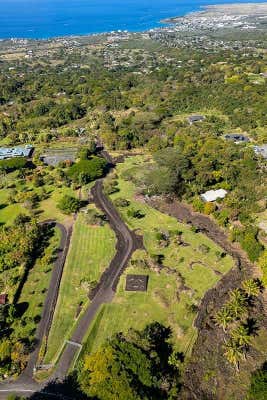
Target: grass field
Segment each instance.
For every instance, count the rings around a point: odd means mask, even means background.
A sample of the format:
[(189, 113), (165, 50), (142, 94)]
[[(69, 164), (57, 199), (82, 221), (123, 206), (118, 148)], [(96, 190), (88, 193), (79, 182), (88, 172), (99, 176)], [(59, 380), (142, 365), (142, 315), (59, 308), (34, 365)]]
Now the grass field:
[[(180, 294), (180, 301), (177, 301), (178, 286), (175, 277), (164, 272), (159, 274), (146, 269), (133, 267), (127, 267), (127, 272), (122, 275), (116, 296), (112, 304), (108, 304), (103, 307), (91, 328), (86, 346), (87, 350), (92, 351), (96, 350), (104, 341), (118, 331), (127, 332), (130, 327), (136, 329), (143, 329), (149, 322), (158, 321), (172, 327), (174, 340), (177, 350), (183, 351), (190, 350), (196, 333), (192, 325), (195, 314), (189, 310), (193, 302), (189, 294), (183, 293)], [(125, 292), (125, 285), (126, 275), (129, 273), (138, 274), (144, 274), (149, 276), (148, 292)], [(134, 257), (143, 257), (139, 250)]]
[(64, 195), (68, 195), (76, 197), (77, 195), (73, 189), (67, 187), (57, 188), (52, 187), (52, 188), (47, 187), (48, 193), (51, 189), (51, 194), (48, 199), (46, 199), (40, 202), (39, 207), (40, 214), (39, 219), (43, 221), (49, 219), (54, 219), (61, 223), (66, 224), (66, 225), (70, 224), (74, 217), (64, 214), (57, 208), (57, 204), (61, 199)]
[(46, 362), (50, 362), (54, 359), (63, 343), (73, 329), (78, 317), (78, 310), (82, 312), (82, 307), (88, 303), (88, 287), (84, 286), (83, 282), (98, 281), (102, 273), (109, 264), (115, 253), (115, 248), (116, 240), (113, 232), (107, 224), (103, 226), (90, 226), (85, 223), (84, 216), (80, 214), (75, 224), (69, 252), (66, 263), (60, 288), (60, 292), (53, 322), (48, 341), (48, 350), (45, 359)]
[[(36, 317), (41, 316), (42, 309), (46, 294), (46, 292), (49, 286), (52, 271), (53, 267), (53, 262), (49, 265), (42, 262), (42, 258), (36, 260), (36, 262), (32, 269), (29, 272), (27, 280), (23, 287), (19, 300), (20, 303), (25, 303), (29, 305), (26, 311), (23, 316), (35, 318)], [(54, 235), (50, 238), (49, 246), (45, 250), (45, 254), (53, 254), (59, 246), (61, 233), (58, 228), (54, 228)]]
[(35, 333), (37, 325), (41, 318), (43, 307), (50, 281), (52, 272), (55, 253), (59, 246), (60, 240), (60, 231), (55, 227), (45, 249), (41, 257), (36, 259), (35, 263), (28, 273), (26, 280), (22, 288), (17, 304), (21, 314), (21, 318), (16, 318), (12, 325), (12, 328), (18, 337), (28, 338), (32, 342), (35, 337)]
[[(126, 331), (131, 327), (141, 330), (148, 323), (156, 320), (172, 327), (176, 348), (189, 354), (197, 333), (193, 327), (193, 322), (197, 312), (197, 306), (207, 290), (216, 284), (222, 275), (228, 271), (234, 264), (230, 256), (221, 257), (222, 251), (218, 246), (203, 234), (193, 232), (189, 225), (181, 224), (177, 220), (154, 209), (136, 198), (136, 188), (132, 181), (123, 179), (128, 176), (130, 170), (136, 178), (140, 172), (143, 157), (137, 156), (128, 159), (117, 167), (119, 187), (120, 191), (110, 196), (114, 200), (120, 197), (128, 199), (131, 203), (128, 207), (118, 209), (131, 229), (136, 229), (143, 237), (146, 251), (137, 251), (133, 258), (146, 259), (156, 254), (160, 254), (164, 256), (163, 264), (166, 269), (160, 272), (150, 268), (136, 267), (131, 264), (121, 278), (116, 296), (112, 304), (105, 305), (98, 315), (90, 330), (86, 347), (93, 352), (106, 338), (119, 331)], [(126, 273), (132, 273), (149, 275), (149, 283), (147, 293), (124, 291)], [(180, 231), (185, 245), (180, 247), (172, 238), (167, 247), (162, 247), (157, 238), (156, 233), (159, 229), (166, 232)], [(145, 216), (140, 219), (129, 217), (127, 210), (132, 208), (140, 210)], [(177, 277), (181, 276), (183, 280), (183, 286)]]
[(10, 190), (8, 189), (1, 189), (0, 192), (0, 224), (8, 224), (8, 225), (12, 224), (15, 219), (18, 215), (22, 213), (26, 214), (28, 213), (26, 209), (20, 204), (13, 204), (9, 205), (8, 202), (8, 198)]
[[(49, 195), (49, 197), (39, 203), (37, 208), (33, 210), (37, 212), (39, 220), (43, 221), (49, 219), (54, 219), (64, 224), (70, 224), (74, 217), (63, 214), (57, 207), (57, 204), (61, 198), (65, 195), (78, 196), (78, 193), (68, 187), (63, 187), (59, 188), (54, 186), (45, 185), (40, 188), (34, 188), (31, 184), (27, 184), (27, 191), (38, 194), (40, 190), (45, 190)], [(25, 214), (29, 214), (29, 211), (24, 207), (22, 203), (9, 204), (9, 196), (11, 189), (5, 188), (0, 190), (0, 224), (12, 224), (15, 218), (21, 213)], [(25, 185), (17, 184), (17, 191), (22, 191), (25, 189)], [(10, 182), (13, 178), (10, 173)]]

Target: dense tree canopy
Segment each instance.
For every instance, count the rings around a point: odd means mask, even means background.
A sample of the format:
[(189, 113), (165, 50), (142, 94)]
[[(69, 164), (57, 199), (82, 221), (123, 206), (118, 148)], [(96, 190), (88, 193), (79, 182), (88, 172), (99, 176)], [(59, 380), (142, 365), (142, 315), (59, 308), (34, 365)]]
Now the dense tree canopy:
[(179, 372), (178, 367), (179, 363), (173, 363), (169, 361), (175, 358), (179, 359), (178, 354), (173, 351), (172, 346), (167, 342), (171, 335), (170, 329), (163, 326), (157, 322), (148, 326), (141, 332), (130, 331), (128, 335), (119, 334), (110, 340), (95, 353), (90, 355), (85, 355), (79, 376), (81, 388), (85, 393), (101, 400), (112, 400), (115, 398), (119, 400), (131, 400), (165, 399), (175, 398), (179, 391)]
[(105, 171), (107, 166), (107, 162), (103, 158), (97, 157), (93, 157), (89, 160), (83, 159), (74, 164), (69, 168), (68, 175), (74, 182), (81, 184), (85, 184), (95, 180), (96, 179), (102, 177)]

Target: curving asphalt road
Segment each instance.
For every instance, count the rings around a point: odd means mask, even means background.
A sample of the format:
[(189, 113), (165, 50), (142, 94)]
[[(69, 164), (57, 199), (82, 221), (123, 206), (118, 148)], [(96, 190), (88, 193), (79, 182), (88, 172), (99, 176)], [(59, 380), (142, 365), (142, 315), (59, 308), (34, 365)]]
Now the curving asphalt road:
[[(77, 326), (71, 338), (71, 343), (67, 343), (59, 360), (56, 370), (50, 379), (50, 381), (57, 379), (61, 380), (65, 378), (77, 354), (79, 347), (72, 343), (81, 344), (84, 337), (87, 332), (89, 327), (101, 305), (111, 302), (114, 296), (119, 279), (134, 251), (141, 246), (140, 239), (126, 225), (113, 205), (105, 195), (103, 191), (103, 180), (98, 180), (92, 190), (93, 201), (106, 215), (112, 228), (117, 236), (116, 254), (109, 266), (103, 274), (92, 301), (79, 321)], [(43, 337), (48, 335), (52, 320), (57, 300), (59, 287), (69, 243), (70, 236), (62, 225), (56, 224), (62, 232), (62, 237), (60, 246), (62, 254), (58, 257), (53, 273), (44, 308), (42, 319), (38, 327), (36, 337), (38, 344), (35, 350), (30, 356), (27, 367), (16, 381), (7, 383), (0, 384), (0, 399), (5, 399), (11, 393), (27, 396), (43, 388), (47, 382), (40, 384), (33, 380), (33, 370), (38, 358), (38, 355)], [(47, 221), (48, 224), (53, 221)]]
[(32, 394), (35, 391), (40, 389), (40, 385), (33, 380), (33, 370), (37, 362), (40, 349), (43, 338), (48, 335), (52, 320), (57, 300), (61, 278), (70, 241), (70, 236), (71, 232), (66, 230), (66, 229), (63, 225), (52, 220), (47, 220), (41, 224), (54, 224), (61, 232), (61, 238), (57, 256), (55, 262), (44, 306), (41, 320), (38, 326), (35, 339), (37, 344), (34, 350), (30, 355), (26, 368), (15, 382), (7, 382), (0, 384), (0, 399), (5, 399), (9, 392), (16, 392), (16, 391), (22, 395), (26, 395), (28, 393)]
[[(126, 225), (122, 220), (116, 209), (103, 192), (103, 180), (98, 180), (92, 190), (93, 199), (95, 203), (107, 216), (110, 224), (116, 235), (117, 239), (116, 254), (109, 266), (102, 276), (96, 292), (92, 301), (80, 320), (77, 327), (70, 340), (75, 343), (81, 344), (84, 337), (87, 332), (89, 327), (101, 305), (111, 302), (115, 294), (115, 292), (120, 276), (126, 267), (132, 254), (139, 246), (140, 241), (134, 232), (130, 231)], [(66, 375), (78, 351), (77, 347), (70, 343), (66, 345), (55, 372), (52, 378), (57, 379), (63, 379)]]
[[(89, 327), (101, 305), (112, 301), (120, 276), (124, 270), (132, 254), (136, 249), (141, 247), (140, 239), (131, 231), (121, 219), (116, 209), (103, 192), (103, 180), (98, 180), (92, 190), (93, 200), (98, 207), (107, 215), (110, 225), (116, 234), (117, 240), (116, 254), (109, 266), (103, 274), (92, 301), (81, 318), (71, 338), (72, 344), (68, 343), (65, 347), (58, 364), (56, 370), (50, 380), (63, 379), (67, 374), (78, 352), (79, 347), (75, 343), (80, 345)], [(60, 244), (61, 252), (56, 262), (46, 300), (42, 319), (38, 327), (36, 338), (40, 341), (37, 347), (30, 357), (27, 367), (17, 381), (8, 383), (0, 384), (0, 399), (5, 399), (11, 392), (17, 394), (26, 396), (42, 389), (47, 382), (39, 384), (34, 381), (32, 375), (34, 366), (36, 363), (42, 338), (48, 333), (57, 299), (59, 286), (69, 243), (70, 236), (62, 225), (57, 224), (62, 233), (61, 246)], [(199, 220), (189, 209), (174, 205), (166, 207), (162, 211), (170, 214), (182, 220), (191, 221), (197, 226), (201, 227), (204, 232), (236, 258), (237, 264), (241, 263), (245, 267), (247, 266), (242, 254), (238, 251), (233, 251), (226, 237), (222, 237), (222, 232), (218, 233), (218, 228), (216, 224), (206, 223), (207, 221), (198, 215)], [(207, 309), (202, 303), (200, 308)], [(198, 314), (200, 319), (201, 313)]]

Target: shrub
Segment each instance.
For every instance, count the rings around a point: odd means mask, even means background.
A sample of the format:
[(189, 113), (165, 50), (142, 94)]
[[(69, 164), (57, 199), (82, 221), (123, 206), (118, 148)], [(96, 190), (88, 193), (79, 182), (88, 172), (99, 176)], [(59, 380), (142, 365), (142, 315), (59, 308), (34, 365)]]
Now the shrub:
[(127, 212), (127, 214), (128, 216), (133, 218), (140, 219), (145, 217), (145, 215), (141, 210), (129, 209)]
[(204, 210), (204, 204), (202, 200), (198, 196), (194, 198), (192, 202), (193, 208), (195, 211), (199, 212), (203, 212)]
[(108, 195), (119, 192), (120, 190), (118, 186), (118, 181), (114, 180), (112, 180), (108, 182), (105, 185), (105, 191)]
[(262, 369), (257, 371), (252, 375), (251, 384), (248, 397), (248, 400), (264, 400), (266, 399), (267, 389), (267, 363), (265, 363), (262, 368)]
[(94, 225), (103, 226), (105, 223), (107, 219), (106, 215), (98, 212), (95, 210), (87, 210), (87, 211), (84, 216), (85, 222), (89, 225)]
[(204, 254), (208, 254), (210, 250), (210, 249), (207, 245), (203, 244), (202, 244), (200, 245), (199, 246), (199, 251)]
[(232, 232), (232, 239), (235, 241), (239, 241), (243, 249), (247, 252), (249, 259), (253, 262), (257, 261), (262, 253), (263, 249), (263, 247), (259, 241), (258, 240), (258, 228), (251, 225), (250, 225), (243, 229), (235, 228)]
[(126, 199), (121, 198), (117, 198), (114, 202), (114, 205), (117, 207), (128, 207), (130, 205), (130, 201)]
[(86, 184), (99, 178), (102, 177), (107, 167), (107, 162), (103, 158), (97, 157), (93, 157), (89, 160), (82, 160), (75, 164), (70, 167), (68, 171), (68, 175), (72, 181), (81, 184)]
[(26, 159), (22, 157), (18, 157), (18, 158), (9, 159), (0, 161), (0, 171), (3, 170), (7, 172), (10, 172), (16, 170), (20, 170), (27, 167), (27, 159)]
[(212, 214), (215, 210), (215, 206), (216, 207), (214, 203), (210, 202), (206, 202), (208, 203), (205, 203), (204, 208), (204, 214), (208, 215)]
[(82, 204), (79, 200), (71, 196), (67, 195), (65, 195), (60, 201), (57, 206), (63, 213), (68, 214), (75, 213), (78, 211)]

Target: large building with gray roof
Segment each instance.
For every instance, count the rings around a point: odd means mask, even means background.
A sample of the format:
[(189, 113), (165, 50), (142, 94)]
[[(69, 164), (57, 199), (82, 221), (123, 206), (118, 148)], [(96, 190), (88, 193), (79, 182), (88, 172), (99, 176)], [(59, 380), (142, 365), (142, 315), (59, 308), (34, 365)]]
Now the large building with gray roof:
[(27, 158), (31, 156), (33, 150), (33, 146), (31, 145), (24, 145), (26, 146), (8, 147), (0, 147), (0, 160), (8, 159), (13, 158), (19, 157), (23, 157)]

